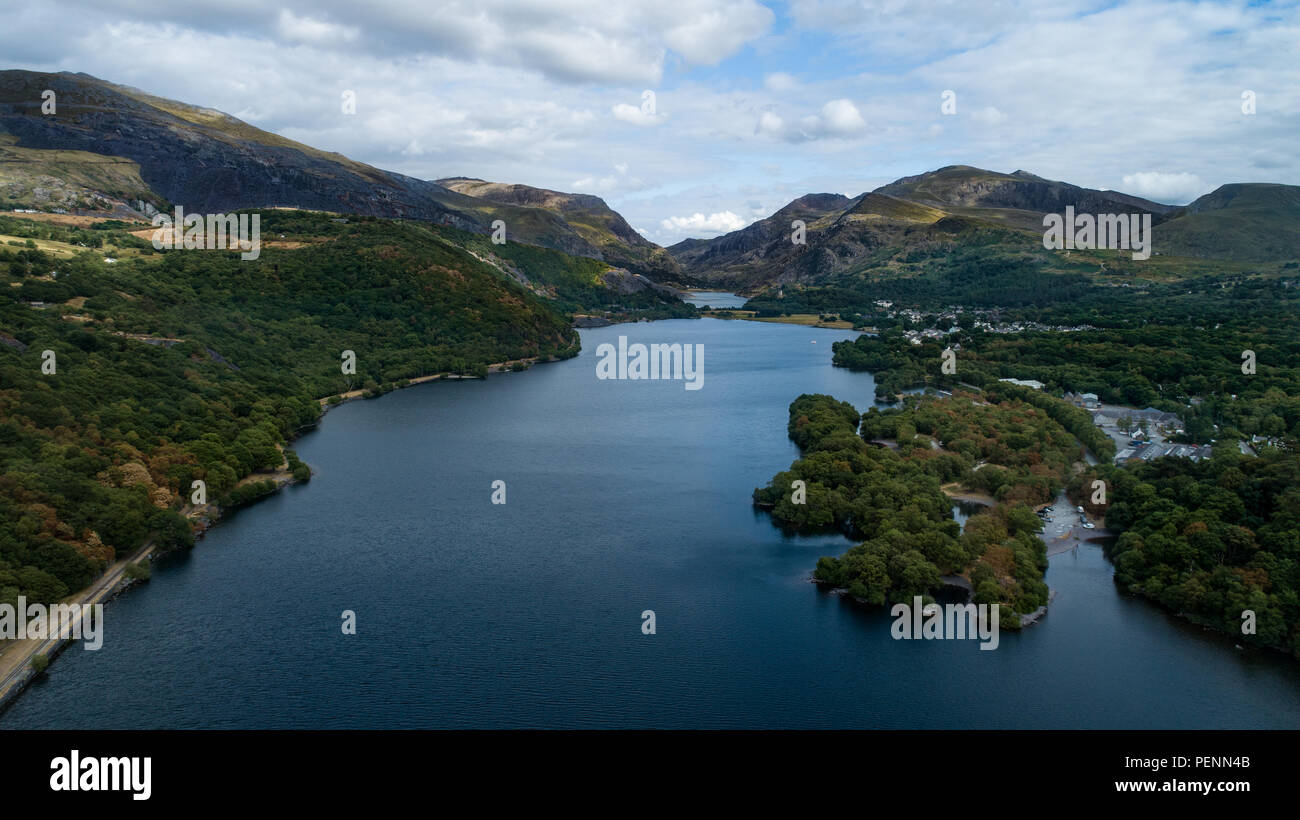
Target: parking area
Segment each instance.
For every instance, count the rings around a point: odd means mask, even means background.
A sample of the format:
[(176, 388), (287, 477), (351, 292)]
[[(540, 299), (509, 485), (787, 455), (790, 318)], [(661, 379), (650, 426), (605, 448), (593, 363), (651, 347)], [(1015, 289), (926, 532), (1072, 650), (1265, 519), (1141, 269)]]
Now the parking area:
[(1047, 547), (1047, 552), (1049, 556), (1070, 550), (1087, 540), (1099, 537), (1107, 532), (1098, 521), (1083, 513), (1065, 497), (1062, 491), (1053, 503), (1046, 508), (1040, 509), (1039, 514), (1044, 523), (1044, 528), (1041, 536)]

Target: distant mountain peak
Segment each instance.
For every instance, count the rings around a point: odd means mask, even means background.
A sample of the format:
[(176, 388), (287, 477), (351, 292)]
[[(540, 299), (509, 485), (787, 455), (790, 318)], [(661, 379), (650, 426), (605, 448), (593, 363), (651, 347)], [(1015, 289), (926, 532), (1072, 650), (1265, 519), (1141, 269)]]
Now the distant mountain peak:
[[(160, 97), (82, 73), (48, 73), (0, 70), (0, 143), (27, 175), (18, 183), (24, 197), (39, 197), (47, 189), (37, 179), (43, 174), (73, 179), (57, 205), (88, 199), (110, 203), (113, 216), (146, 216), (142, 202), (161, 210), (178, 203), (192, 212), (218, 213), (247, 208), (280, 206), (431, 222), (477, 233), (488, 233), (496, 219), (506, 222), (509, 239), (602, 260), (660, 281), (681, 279), (681, 269), (665, 250), (645, 239), (598, 197), (487, 182), (469, 177), (450, 178), (439, 184), (380, 169), (264, 131), (224, 112)], [(57, 91), (58, 117), (40, 115), (41, 92), (48, 87)], [(104, 163), (102, 156), (121, 161)]]

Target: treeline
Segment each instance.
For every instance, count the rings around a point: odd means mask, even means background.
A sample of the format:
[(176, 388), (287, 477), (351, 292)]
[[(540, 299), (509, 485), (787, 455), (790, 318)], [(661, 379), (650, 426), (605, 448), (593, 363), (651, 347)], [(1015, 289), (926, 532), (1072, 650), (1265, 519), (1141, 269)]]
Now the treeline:
[[(1273, 317), (1273, 321), (1247, 327), (1210, 329), (1151, 325), (1139, 328), (1068, 332), (1026, 332), (1011, 334), (964, 331), (914, 346), (897, 330), (833, 344), (835, 365), (873, 372), (882, 400), (917, 386), (950, 388), (962, 382), (982, 387), (994, 386), (1001, 377), (1043, 381), (1047, 393), (1095, 393), (1102, 402), (1142, 408), (1150, 405), (1183, 418), (1186, 440), (1201, 443), (1217, 438), (1241, 438), (1256, 435), (1300, 439), (1300, 324), (1292, 317)], [(956, 357), (956, 374), (942, 373), (943, 350), (952, 348)], [(1254, 373), (1243, 373), (1246, 351), (1253, 355)]]
[[(282, 446), (294, 435), (317, 421), (320, 397), (357, 388), (386, 389), (408, 378), (435, 372), (485, 373), (490, 362), (575, 355), (579, 338), (553, 306), (433, 230), (391, 222), (351, 219), (346, 225), (319, 214), (277, 211), (262, 214), (262, 257), (252, 262), (226, 251), (165, 251), (122, 257), (113, 265), (92, 249), (59, 260), (41, 250), (0, 245), (0, 600), (58, 600), (91, 582), (110, 563), (154, 538), (164, 548), (192, 543), (190, 524), (181, 513), (196, 478), (206, 482), (208, 500), (229, 507), (252, 499), (271, 489), (258, 475), (285, 464), (300, 479), (311, 471)], [(0, 228), (58, 242), (81, 238), (77, 232), (5, 218)], [(117, 230), (103, 230), (104, 241), (121, 246), (134, 239)], [(341, 372), (345, 349), (356, 353), (356, 374)], [(47, 350), (53, 352), (54, 373), (42, 372)], [(42, 310), (24, 302), (56, 302)]]
[[(852, 406), (825, 395), (804, 395), (791, 404), (788, 433), (802, 451), (801, 458), (754, 493), (755, 504), (768, 509), (781, 526), (798, 532), (839, 531), (861, 542), (838, 558), (822, 557), (813, 574), (817, 580), (847, 589), (855, 597), (872, 604), (911, 600), (912, 595), (933, 596), (944, 585), (941, 576), (960, 572), (973, 582), (976, 603), (1002, 603), (1009, 626), (1020, 622), (1011, 615), (1031, 612), (1047, 601), (1045, 544), (1036, 536), (1042, 525), (1029, 505), (1049, 497), (1062, 485), (1065, 469), (1079, 450), (1074, 440), (1041, 411), (1009, 398), (999, 405), (977, 404), (968, 394), (945, 400), (910, 398), (904, 408), (881, 412), (874, 408), (861, 417)], [(971, 517), (963, 533), (951, 515), (952, 502), (941, 487), (954, 480), (987, 488), (1000, 500), (993, 510)], [(898, 448), (869, 444), (872, 438), (889, 438)]]
[(1107, 552), (1115, 566), (1115, 582), (1122, 590), (1143, 596), (1171, 610), (1228, 633), (1237, 641), (1280, 648), (1300, 659), (1300, 454), (1274, 451), (1255, 458), (1240, 456), (1228, 448), (1216, 449), (1214, 457), (1197, 463), (1186, 459), (1164, 458), (1122, 469), (1109, 466), (1079, 478), (1080, 490), (1099, 475), (1108, 485), (1107, 527), (1124, 531)]
[(889, 249), (865, 261), (860, 269), (819, 278), (815, 284), (783, 287), (783, 295), (770, 289), (749, 300), (744, 308), (758, 311), (759, 316), (804, 313), (876, 313), (875, 302), (883, 299), (912, 305), (933, 306), (957, 304), (983, 308), (1017, 308), (1040, 307), (1082, 300), (1094, 289), (1088, 278), (1076, 272), (1048, 272), (1040, 259), (993, 246), (937, 242), (923, 248)]
[(1039, 407), (1017, 391), (998, 391), (979, 396), (959, 391), (950, 398), (908, 396), (901, 408), (882, 411), (872, 406), (862, 417), (861, 434), (864, 439), (895, 441), (902, 455), (930, 463), (930, 471), (946, 482), (959, 482), (967, 488), (987, 492), (1000, 502), (1040, 505), (1049, 502), (1062, 487), (1074, 464), (1083, 459), (1078, 442), (1049, 411)]
[(494, 245), (488, 237), (452, 229), (423, 226), (429, 230), (436, 230), (449, 241), (462, 245), (484, 259), (492, 260), (509, 276), (527, 280), (530, 286), (544, 293), (557, 309), (565, 313), (592, 312), (608, 312), (617, 317), (641, 320), (699, 317), (694, 307), (670, 294), (647, 288), (639, 292), (621, 292), (606, 285), (604, 276), (611, 263), (584, 257), (571, 257), (557, 251), (516, 242)]
[(1031, 404), (1045, 412), (1047, 416), (1075, 437), (1100, 461), (1107, 463), (1113, 461), (1117, 450), (1114, 440), (1095, 424), (1091, 413), (1066, 401), (1028, 387), (997, 381), (985, 383), (986, 399), (997, 402), (1009, 397)]

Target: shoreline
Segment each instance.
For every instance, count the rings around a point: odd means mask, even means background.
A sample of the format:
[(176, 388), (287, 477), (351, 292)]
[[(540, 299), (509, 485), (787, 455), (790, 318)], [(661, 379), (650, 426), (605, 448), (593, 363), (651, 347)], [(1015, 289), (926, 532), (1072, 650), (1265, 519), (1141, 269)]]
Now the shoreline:
[(739, 313), (754, 313), (740, 308), (715, 308), (701, 314), (703, 317), (731, 321), (748, 321), (784, 324), (823, 329), (844, 330), (854, 330), (853, 324), (846, 321), (824, 322), (819, 319), (811, 320), (806, 317), (815, 317), (817, 314), (797, 314), (788, 316), (772, 317), (759, 317), (755, 315), (733, 315)]
[[(378, 398), (393, 390), (402, 389), (419, 384), (441, 380), (473, 380), (481, 377), (441, 372), (407, 379), (400, 379), (393, 383), (392, 389), (383, 391), (374, 397)], [(329, 408), (345, 402), (364, 397), (368, 391), (362, 387), (354, 390), (322, 397), (317, 399), (322, 408), (322, 417)], [(516, 365), (527, 365), (527, 369), (540, 362), (540, 357), (528, 357), (521, 359), (511, 360), (487, 365), (487, 373), (516, 372), (512, 368)], [(550, 358), (546, 363), (556, 362), (561, 359)]]
[[(72, 641), (73, 624), (64, 624), (57, 637), (41, 639), (29, 638), (19, 642), (0, 656), (0, 710), (0, 716), (26, 689), (40, 674), (30, 663), (36, 655), (43, 654), (52, 662)], [(104, 574), (88, 587), (65, 598), (59, 603), (68, 604), (75, 603), (85, 605), (106, 604), (140, 581), (125, 577), (126, 567), (153, 557), (156, 544), (151, 540), (131, 555), (115, 561)]]
[[(834, 585), (830, 582), (817, 579), (810, 574), (807, 578), (808, 582), (825, 589), (828, 594), (850, 598), (855, 604), (873, 609), (883, 609), (892, 604), (877, 605), (859, 597), (851, 595), (847, 587)], [(1047, 603), (1037, 608), (1034, 612), (1018, 615), (1018, 625), (1012, 628), (1018, 632), (1027, 626), (1035, 624), (1047, 614), (1050, 605), (1056, 596), (1056, 588), (1049, 588)], [(964, 590), (967, 594), (967, 604), (973, 591), (966, 577), (959, 575), (941, 575), (945, 588)]]
[[(51, 664), (72, 642), (70, 625), (65, 625), (58, 638), (26, 639), (0, 651), (0, 722), (4, 713), (45, 670), (38, 673), (31, 663), (37, 655), (44, 655)], [(66, 597), (59, 603), (106, 604), (144, 581), (124, 577), (128, 565), (168, 554), (174, 550), (158, 551), (152, 539), (128, 557), (117, 559), (90, 585)], [(273, 481), (274, 487), (271, 491), (228, 508), (209, 503), (196, 507), (185, 505), (179, 512), (194, 525), (195, 544), (229, 513), (281, 491), (284, 487), (307, 482), (311, 478), (299, 480), (293, 477), (286, 460), (280, 467), (270, 472), (251, 473), (239, 479), (235, 486), (261, 481)], [(287, 438), (281, 449), (316, 428), (329, 410), (343, 403), (364, 397), (367, 391), (360, 389), (317, 399), (322, 411), (316, 421), (296, 431)], [(377, 399), (395, 390), (438, 380), (471, 380), (479, 377), (448, 373), (437, 373), (399, 381), (392, 389), (375, 395)], [(526, 364), (530, 368), (540, 361), (539, 356), (488, 364), (488, 373), (510, 373), (516, 365)], [(562, 360), (553, 358), (544, 363)]]

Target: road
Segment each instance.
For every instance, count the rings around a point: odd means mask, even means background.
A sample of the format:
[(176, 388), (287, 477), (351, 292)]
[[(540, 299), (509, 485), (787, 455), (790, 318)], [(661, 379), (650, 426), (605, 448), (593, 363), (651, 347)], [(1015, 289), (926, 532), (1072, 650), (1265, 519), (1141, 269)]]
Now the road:
[[(33, 657), (39, 653), (44, 653), (56, 647), (64, 637), (44, 639), (34, 639), (5, 641), (10, 644), (0, 655), (0, 702), (4, 701), (10, 693), (24, 678)], [(91, 586), (63, 600), (65, 604), (77, 603), (82, 605), (101, 603), (121, 580), (128, 564), (139, 562), (153, 553), (154, 545), (151, 541), (133, 555), (116, 562)], [(69, 635), (74, 624), (66, 624), (61, 631), (62, 635)], [(80, 619), (82, 611), (79, 607), (77, 618)]]
[(1100, 526), (1090, 529), (1082, 527), (1079, 522), (1079, 515), (1074, 504), (1070, 502), (1062, 491), (1053, 503), (1054, 512), (1049, 514), (1050, 520), (1044, 522), (1044, 528), (1041, 536), (1047, 547), (1047, 552), (1049, 556), (1068, 551), (1086, 541), (1114, 534)]

